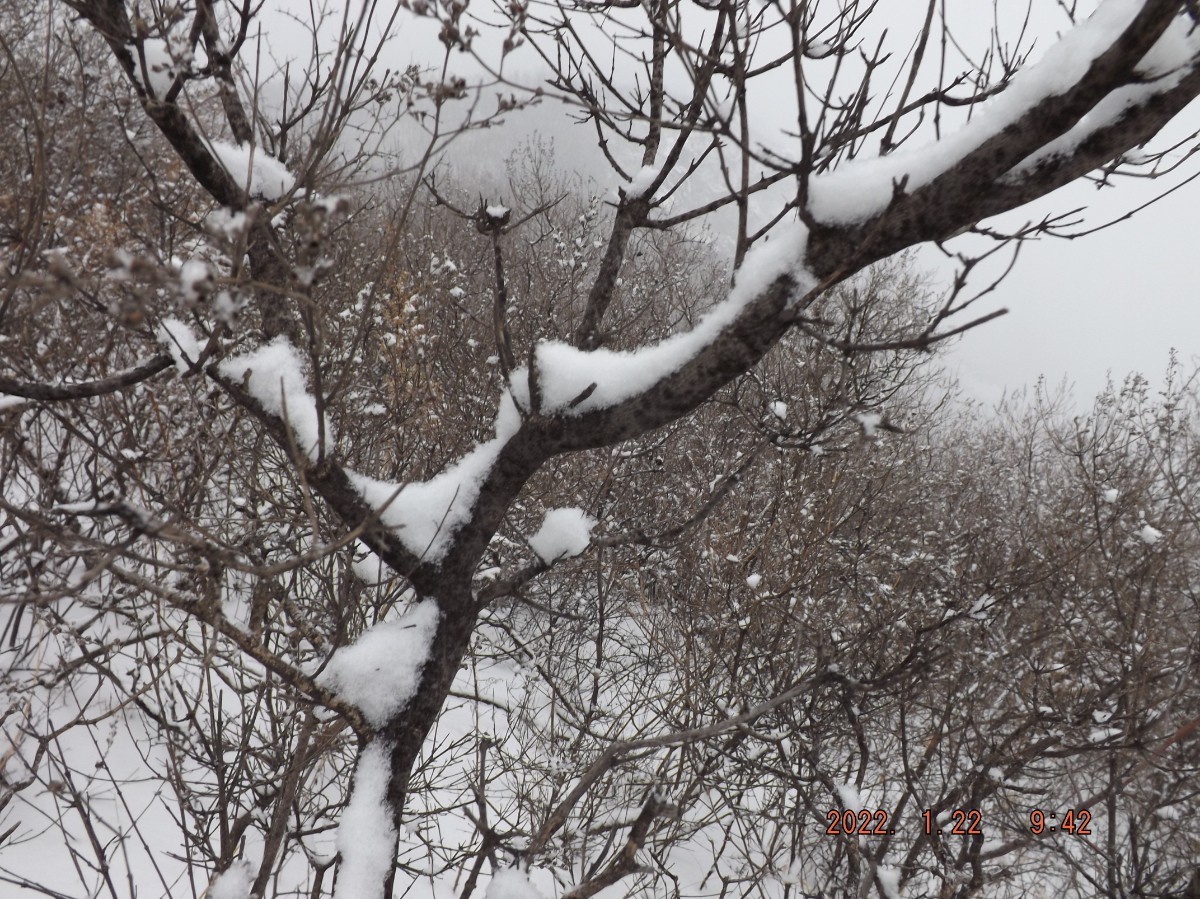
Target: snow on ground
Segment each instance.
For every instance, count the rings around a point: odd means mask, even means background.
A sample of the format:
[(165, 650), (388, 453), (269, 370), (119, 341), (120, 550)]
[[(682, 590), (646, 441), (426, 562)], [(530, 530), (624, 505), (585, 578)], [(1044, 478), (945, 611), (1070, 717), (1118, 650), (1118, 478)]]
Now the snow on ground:
[(379, 727), (406, 705), (416, 690), (440, 616), (439, 608), (434, 600), (427, 598), (401, 618), (376, 624), (361, 635), (352, 645), (337, 650), (318, 680), (359, 708), (373, 726)]
[[(397, 835), (385, 804), (387, 744), (374, 743), (362, 757), (349, 805), (338, 830), (337, 845), (346, 859), (338, 876), (338, 898), (375, 899), (395, 838), (405, 867), (398, 892), (412, 899), (451, 899), (461, 893), (463, 847), (478, 845), (478, 830), (463, 809), (474, 808), (470, 786), (477, 782), (479, 757), (473, 750), (475, 737), (485, 734), (495, 743), (487, 755), (487, 800), (494, 825), (509, 826), (517, 800), (537, 804), (559, 789), (548, 734), (557, 726), (553, 692), (532, 667), (493, 657), (492, 637), (507, 645), (503, 637), (483, 625), (483, 651), (458, 673), (453, 694), (428, 740), (429, 781), (411, 800), (406, 827)], [(683, 897), (711, 897), (714, 870), (738, 879), (759, 899), (785, 899), (799, 888), (814, 893), (823, 888), (829, 857), (838, 843), (821, 833), (824, 821), (811, 821), (812, 837), (800, 840), (800, 855), (788, 857), (788, 834), (774, 830), (769, 815), (758, 814), (782, 795), (766, 782), (731, 796), (731, 790), (714, 788), (685, 810), (683, 822), (696, 829), (656, 858), (678, 880), (658, 884)], [(635, 654), (581, 658), (585, 670), (601, 665), (599, 709), (618, 709), (627, 690), (643, 688), (666, 699), (672, 682), (657, 683), (660, 651), (647, 639), (647, 621), (641, 612), (609, 621), (610, 635), (624, 634), (618, 645), (632, 648)], [(503, 899), (561, 895), (584, 878), (580, 842), (563, 845), (567, 867), (511, 871), (509, 853), (500, 853), (500, 868), (490, 875), (486, 867), (474, 896)], [(182, 838), (170, 813), (169, 790), (162, 796), (159, 781), (137, 777), (141, 757), (125, 745), (106, 753), (112, 772), (97, 768), (94, 777), (117, 776), (144, 793), (158, 817), (142, 819), (156, 834), (156, 861), (174, 883), (183, 862), (168, 854)], [(632, 784), (653, 773), (659, 758), (650, 756), (617, 774), (607, 798), (569, 823), (627, 821), (636, 815), (619, 781), (628, 775)], [(904, 785), (885, 765), (867, 774), (870, 796), (845, 783), (837, 789), (836, 798), (846, 808), (892, 807)], [(637, 714), (609, 718), (611, 739), (628, 739), (657, 731), (663, 725), (650, 705)], [(72, 895), (80, 891), (70, 883), (71, 865), (60, 847), (43, 857), (22, 856), (24, 844), (10, 862), (42, 873), (48, 863), (62, 867), (62, 891)], [(73, 760), (78, 771), (92, 771), (90, 742), (81, 728), (63, 736), (82, 744)], [(136, 860), (139, 890), (165, 894), (148, 862)], [(279, 884), (302, 886), (308, 869), (301, 856), (296, 866), (282, 873)], [(119, 818), (122, 812), (115, 800), (92, 787), (90, 801)], [(625, 880), (598, 895), (615, 899), (629, 893), (634, 881)], [(892, 868), (882, 859), (874, 872), (882, 888), (888, 891)], [(144, 728), (133, 737), (149, 746), (155, 742), (148, 723), (131, 714)], [(906, 888), (909, 896), (927, 895), (927, 881), (916, 880)], [(900, 821), (901, 834), (920, 826), (916, 811)], [(240, 875), (225, 874), (218, 882), (223, 887), (241, 886)], [(635, 893), (650, 898), (669, 894), (652, 885)], [(566, 776), (578, 768), (578, 759), (560, 758)], [(55, 796), (46, 792), (28, 798), (52, 806)], [(319, 858), (332, 856), (333, 843), (320, 843)], [(837, 771), (846, 760), (831, 757), (826, 771)], [(222, 695), (235, 707), (240, 698), (231, 688)], [(250, 845), (244, 857), (253, 859), (261, 847)], [(310, 851), (322, 837), (304, 839)], [(179, 678), (199, 677), (198, 671), (183, 671)], [(728, 830), (731, 819), (746, 824)], [(937, 819), (944, 827), (950, 811)]]
[[(22, 712), (31, 733), (63, 729), (55, 739), (55, 757), (44, 756), (38, 766), (41, 776), (53, 781), (66, 764), (92, 818), (112, 875), (120, 884), (128, 881), (127, 895), (194, 895), (183, 888), (185, 863), (177, 848), (189, 840), (178, 828), (179, 803), (170, 786), (170, 772), (177, 772), (199, 795), (216, 788), (210, 773), (169, 754), (161, 738), (161, 726), (127, 702), (121, 708), (123, 693), (110, 687), (110, 676), (140, 678), (147, 658), (135, 645), (116, 654), (105, 676), (82, 667), (70, 685), (43, 695), (44, 701)], [(35, 786), (12, 795), (9, 810), (18, 826), (5, 843), (0, 866), (57, 890), (59, 895), (94, 895), (104, 892), (91, 877), (98, 869), (91, 843), (68, 794)], [(82, 603), (62, 608), (69, 622), (45, 659), (47, 671), (78, 657), (78, 647), (69, 636), (72, 624), (95, 634), (121, 635), (128, 621), (116, 614), (97, 616), (93, 604)], [(218, 713), (227, 721), (239, 721), (246, 695), (240, 688), (255, 675), (231, 670), (206, 681), (211, 713)], [(0, 773), (10, 783), (26, 775), (25, 759), (32, 760), (37, 743), (22, 737), (23, 726), (7, 729)], [(156, 614), (172, 637), (197, 646), (208, 638), (203, 625), (170, 608), (160, 608)], [(185, 654), (169, 662), (172, 685), (191, 696), (201, 696), (202, 667)], [(248, 861), (261, 857), (260, 831), (250, 827), (242, 857)], [(239, 870), (222, 875), (217, 881), (231, 892), (245, 882)], [(188, 712), (163, 706), (166, 722), (184, 724)], [(217, 874), (198, 861), (193, 872), (201, 885)], [(33, 896), (36, 891), (6, 884), (0, 896)], [(61, 727), (82, 718), (95, 721), (91, 726)], [(99, 593), (105, 581), (97, 580), (92, 589)], [(226, 894), (246, 899), (247, 892)], [(158, 658), (169, 657), (164, 647)], [(154, 691), (147, 697), (154, 706)]]
[[(303, 362), (295, 347), (284, 337), (279, 337), (270, 343), (242, 355), (225, 360), (219, 367), (221, 374), (235, 381), (245, 381), (246, 389), (267, 411), (287, 421), (293, 432), (300, 450), (311, 459), (317, 459), (320, 430), (315, 401), (308, 391)], [(324, 433), (324, 453), (332, 452), (334, 442), (330, 424), (326, 422)]]
[[(810, 180), (810, 212), (819, 220), (833, 225), (858, 223), (882, 212), (892, 200), (894, 185), (906, 180), (905, 191), (910, 193), (932, 181), (981, 145), (1017, 121), (1030, 109), (1047, 98), (1064, 94), (1082, 78), (1095, 59), (1107, 50), (1143, 7), (1145, 0), (1107, 0), (1085, 21), (1072, 28), (1035, 63), (1021, 69), (1002, 93), (986, 102), (970, 121), (934, 142), (922, 146), (902, 149), (888, 156), (857, 160)], [(1114, 120), (1128, 105), (1169, 89), (1178, 81), (1173, 72), (1200, 52), (1200, 30), (1189, 29), (1190, 20), (1181, 15), (1145, 57), (1142, 70), (1159, 79), (1115, 91), (1065, 134), (1017, 168), (1024, 169), (1053, 154), (1068, 151), (1101, 126)]]
[(529, 545), (541, 560), (547, 564), (578, 555), (589, 546), (591, 530), (597, 525), (597, 520), (578, 507), (566, 507), (551, 510), (546, 513), (542, 523), (537, 532), (528, 539)]

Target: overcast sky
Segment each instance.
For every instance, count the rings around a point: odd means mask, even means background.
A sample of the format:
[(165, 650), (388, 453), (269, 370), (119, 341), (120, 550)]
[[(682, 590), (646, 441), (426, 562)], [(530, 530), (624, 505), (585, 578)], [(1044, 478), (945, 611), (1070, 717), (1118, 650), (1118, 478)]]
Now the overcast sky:
[[(1200, 251), (1200, 180), (1184, 187), (1129, 220), (1077, 240), (1045, 240), (1027, 243), (1013, 272), (1001, 284), (989, 302), (1010, 309), (1010, 314), (971, 333), (950, 350), (949, 359), (966, 391), (981, 399), (994, 400), (1005, 390), (1030, 385), (1042, 374), (1054, 386), (1064, 378), (1075, 385), (1075, 399), (1085, 405), (1104, 385), (1109, 372), (1118, 382), (1131, 372), (1141, 372), (1154, 384), (1161, 382), (1171, 349), (1177, 350), (1185, 367), (1200, 359), (1200, 295), (1192, 271)], [(1079, 184), (1016, 213), (1022, 221), (1090, 202), (1089, 220), (1101, 224), (1154, 197), (1163, 185), (1138, 180), (1099, 193), (1089, 184)], [(1194, 104), (1188, 117), (1195, 122), (1199, 111)]]
[[(1200, 297), (1189, 273), (1200, 250), (1200, 179), (1126, 221), (1077, 240), (1045, 239), (1025, 243), (1015, 268), (994, 293), (980, 301), (979, 314), (1006, 306), (1010, 314), (967, 335), (946, 352), (947, 362), (968, 394), (986, 402), (1035, 383), (1042, 375), (1054, 387), (1064, 380), (1073, 386), (1076, 402), (1085, 406), (1111, 375), (1118, 382), (1131, 372), (1140, 371), (1155, 385), (1162, 379), (1171, 349), (1177, 350), (1185, 367), (1200, 359)], [(617, 180), (594, 148), (594, 131), (570, 124), (565, 110), (549, 102), (538, 109), (512, 118), (509, 128), (473, 136), (451, 157), (456, 164), (497, 162), (535, 133), (554, 138), (559, 147), (558, 159), (596, 178), (601, 187), (616, 187)], [(1123, 179), (1116, 187), (1099, 191), (1090, 183), (1080, 183), (989, 224), (1003, 228), (1086, 205), (1086, 228), (1109, 221), (1144, 203), (1181, 179), (1169, 182)], [(984, 36), (992, 23), (991, 5), (984, 0), (946, 0), (960, 34)], [(877, 21), (876, 30), (889, 27), (889, 36), (910, 34), (924, 9), (924, 0), (888, 0), (879, 7), (888, 18)], [(1034, 57), (1051, 44), (1064, 19), (1055, 0), (1034, 0), (1031, 29), (1040, 31)], [(937, 251), (927, 247), (919, 257), (944, 287), (954, 271)], [(1200, 105), (1195, 104), (1172, 125), (1174, 138), (1200, 128)], [(1023, 2), (1000, 0), (1001, 9), (1020, 19), (1026, 7)], [(768, 95), (758, 114), (769, 120), (777, 99)], [(788, 122), (763, 122), (766, 128), (787, 128)], [(988, 279), (979, 278), (975, 287), (984, 287)]]

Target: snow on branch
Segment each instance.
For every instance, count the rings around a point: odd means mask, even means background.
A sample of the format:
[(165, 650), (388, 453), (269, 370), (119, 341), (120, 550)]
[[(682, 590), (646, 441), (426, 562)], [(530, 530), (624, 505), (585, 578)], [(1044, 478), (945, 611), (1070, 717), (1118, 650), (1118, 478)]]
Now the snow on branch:
[(541, 895), (530, 882), (528, 875), (524, 870), (515, 867), (500, 870), (495, 873), (489, 883), (484, 899), (540, 899)]
[(551, 510), (546, 513), (538, 531), (528, 539), (528, 543), (538, 557), (546, 564), (576, 556), (585, 551), (590, 543), (591, 530), (596, 526), (597, 520), (578, 507), (565, 507)]
[(158, 340), (168, 351), (180, 375), (188, 374), (201, 357), (203, 346), (190, 327), (176, 317), (163, 318), (157, 333)]
[(421, 672), (428, 658), (440, 615), (437, 602), (426, 598), (400, 619), (381, 622), (368, 629), (351, 645), (337, 650), (317, 681), (357, 707), (372, 726), (380, 727), (404, 708), (417, 690)]
[[(1046, 100), (1067, 93), (1081, 83), (1094, 63), (1117, 41), (1145, 6), (1145, 0), (1107, 0), (1086, 20), (1069, 31), (1036, 62), (1018, 71), (1003, 91), (985, 103), (965, 125), (924, 146), (906, 148), (887, 156), (858, 160), (839, 166), (836, 171), (814, 177), (810, 183), (809, 210), (817, 221), (830, 225), (847, 225), (864, 222), (884, 212), (900, 184), (909, 194), (949, 171), (979, 147), (1019, 121)], [(1023, 169), (1048, 156), (1067, 153), (1097, 130), (1118, 120), (1126, 109), (1177, 86), (1200, 53), (1200, 32), (1186, 15), (1178, 15), (1137, 67), (1143, 81), (1114, 91), (1076, 123), (1064, 122), (1064, 133), (1020, 165)]]
[(283, 163), (266, 153), (265, 149), (249, 144), (236, 144), (220, 140), (208, 140), (208, 147), (214, 156), (236, 184), (251, 195), (268, 200), (278, 200), (292, 190), (295, 185), (295, 177)]
[[(800, 297), (818, 282), (805, 266), (808, 230), (798, 222), (778, 230), (750, 251), (737, 272), (735, 286), (726, 299), (711, 308), (691, 330), (678, 332), (653, 345), (631, 351), (583, 350), (562, 342), (548, 341), (538, 344), (535, 354), (541, 413), (573, 416), (617, 405), (645, 393), (667, 377), (673, 375), (711, 346), (752, 301), (761, 296), (779, 277), (789, 276), (797, 283), (792, 297)], [(522, 367), (513, 371), (512, 379), (522, 405), (527, 404), (529, 369)]]
[(389, 743), (378, 739), (364, 750), (356, 767), (352, 792), (338, 827), (337, 845), (341, 859), (334, 895), (335, 899), (376, 899), (383, 896), (383, 886), (391, 867), (397, 834), (386, 798), (390, 772)]
[(75, 383), (50, 383), (24, 382), (0, 376), (0, 410), (18, 405), (27, 400), (46, 402), (66, 401), (103, 395), (116, 392), (146, 380), (171, 366), (173, 360), (166, 354), (156, 356), (142, 364), (98, 380)]
[[(337, 650), (317, 680), (357, 707), (372, 726), (378, 729), (403, 710), (419, 689), (421, 673), (428, 660), (441, 615), (437, 602), (426, 598), (398, 620), (380, 622), (366, 631), (350, 646)], [(397, 836), (387, 798), (390, 771), (390, 743), (377, 739), (363, 751), (356, 768), (351, 796), (338, 827), (337, 844), (341, 859), (334, 899), (364, 899), (382, 896), (382, 887), (391, 864)]]
[[(172, 34), (171, 39), (147, 38), (140, 42), (140, 54), (137, 43), (130, 44), (129, 49), (135, 61), (133, 76), (138, 83), (156, 98), (162, 100), (168, 97), (177, 77), (190, 73), (195, 67), (194, 55), (186, 41)], [(144, 61), (144, 74), (142, 66)]]
[(657, 166), (649, 165), (641, 168), (633, 177), (628, 185), (623, 189), (627, 199), (640, 199), (645, 195), (658, 177), (660, 170)]
[(354, 472), (348, 472), (351, 481), (369, 506), (379, 512), (380, 520), (386, 527), (394, 529), (401, 541), (410, 552), (427, 561), (436, 562), (444, 557), (453, 534), (470, 520), (482, 484), (491, 470), (503, 446), (503, 441), (495, 439), (476, 446), (473, 450), (430, 480), (405, 484), (382, 481)]
[[(231, 380), (243, 382), (248, 392), (268, 412), (286, 421), (294, 434), (299, 450), (313, 461), (333, 450), (333, 438), (330, 424), (325, 421), (323, 430), (316, 402), (308, 391), (303, 362), (298, 352), (286, 337), (279, 337), (270, 343), (242, 355), (223, 361), (218, 368), (220, 373)], [(178, 336), (178, 331), (173, 331), (171, 336)], [(323, 447), (321, 440), (322, 431), (324, 435)]]
[(216, 877), (210, 884), (205, 895), (210, 899), (250, 899), (254, 880), (254, 872), (250, 863), (243, 859), (234, 862), (228, 869)]
[(1184, 15), (1175, 19), (1141, 62), (1136, 71), (1145, 79), (1113, 91), (1077, 122), (1072, 128), (1025, 160), (1012, 173), (1019, 174), (1035, 168), (1040, 162), (1056, 156), (1069, 154), (1096, 131), (1117, 121), (1128, 110), (1146, 103), (1156, 95), (1175, 88), (1200, 54), (1200, 30)]
[(444, 558), (454, 534), (471, 519), (482, 487), (503, 448), (520, 427), (521, 415), (507, 390), (501, 397), (494, 438), (478, 446), (429, 481), (400, 484), (379, 480), (354, 472), (347, 472), (352, 484), (369, 506), (378, 512), (382, 525), (395, 530), (399, 539), (410, 552), (425, 561), (435, 563)]

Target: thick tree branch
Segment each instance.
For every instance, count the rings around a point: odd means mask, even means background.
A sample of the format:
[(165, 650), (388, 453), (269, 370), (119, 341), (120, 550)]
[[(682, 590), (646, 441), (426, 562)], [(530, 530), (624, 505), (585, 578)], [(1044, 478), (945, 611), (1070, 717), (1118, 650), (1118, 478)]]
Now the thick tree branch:
[(921, 242), (943, 240), (985, 218), (1005, 212), (1050, 193), (1152, 138), (1158, 131), (1200, 93), (1200, 70), (1195, 61), (1176, 85), (1138, 100), (1075, 144), (1038, 160), (1028, 171), (1016, 167), (1064, 135), (1116, 90), (1148, 81), (1137, 70), (1144, 56), (1180, 13), (1179, 0), (1150, 0), (1109, 49), (1099, 55), (1079, 82), (1064, 93), (1047, 97), (963, 158), (949, 165), (944, 173), (908, 193), (898, 189), (889, 208), (872, 220), (847, 226), (814, 225), (809, 245), (809, 266), (819, 277), (848, 262), (859, 268)]
[(117, 392), (147, 380), (173, 365), (171, 355), (161, 354), (134, 368), (102, 379), (70, 385), (57, 385), (23, 382), (0, 376), (0, 393), (43, 402), (59, 402), (100, 396)]

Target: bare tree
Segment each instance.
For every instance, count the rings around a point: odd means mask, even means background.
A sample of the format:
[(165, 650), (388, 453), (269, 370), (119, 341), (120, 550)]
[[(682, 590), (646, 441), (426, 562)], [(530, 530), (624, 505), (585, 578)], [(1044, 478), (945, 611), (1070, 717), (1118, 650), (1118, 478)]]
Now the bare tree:
[[(429, 258), (402, 259), (421, 178), (447, 134), (450, 103), (474, 103), (476, 114), (504, 114), (516, 101), (502, 96), (493, 108), (448, 65), (452, 54), (474, 46), (465, 4), (419, 5), (417, 19), (436, 19), (445, 60), (437, 75), (385, 68), (388, 39), (408, 12), (364, 4), (327, 23), (312, 12), (308, 63), (274, 65), (253, 31), (262, 9), (253, 5), (69, 0), (29, 15), (8, 13), (34, 41), (5, 40), (6, 103), (20, 110), (28, 140), (5, 240), (15, 249), (0, 304), (5, 330), (5, 492), (6, 593), (30, 618), (11, 617), (8, 632), (24, 678), (65, 694), (40, 709), (18, 700), (5, 713), (21, 723), (27, 788), (53, 758), (60, 771), (44, 787), (87, 826), (71, 857), (116, 896), (108, 843), (59, 737), (98, 714), (69, 669), (86, 669), (91, 690), (118, 698), (108, 712), (141, 705), (160, 729), (185, 728), (189, 754), (165, 761), (181, 797), (178, 819), (227, 891), (264, 895), (293, 854), (321, 893), (334, 858), (312, 853), (290, 821), (326, 801), (324, 784), (345, 782), (345, 734), (357, 739), (355, 784), (341, 816), (335, 891), (344, 896), (385, 896), (418, 874), (396, 863), (408, 805), (444, 746), (436, 731), (484, 615), (589, 545), (595, 520), (584, 508), (554, 509), (527, 548), (512, 538), (537, 511), (524, 506), (564, 458), (643, 439), (689, 416), (753, 368), (784, 338), (842, 355), (921, 350), (990, 316), (955, 324), (975, 300), (965, 278), (980, 260), (945, 243), (971, 230), (1004, 248), (1062, 227), (1055, 219), (1002, 235), (980, 223), (1083, 177), (1170, 170), (1173, 156), (1141, 149), (1200, 92), (1200, 46), (1193, 5), (1183, 0), (1106, 0), (1029, 64), (1027, 35), (1014, 46), (993, 32), (976, 51), (963, 47), (932, 0), (909, 45), (884, 42), (880, 3), (513, 4), (505, 8), (508, 53), (525, 42), (552, 68), (550, 89), (590, 122), (621, 181), (610, 207), (590, 206), (608, 232), (567, 252), (569, 277), (547, 283), (537, 318), (523, 289), (506, 263), (514, 240), (565, 243), (562, 229), (538, 231), (552, 198), (515, 196), (468, 207), (431, 185), (444, 204), (469, 217), (490, 262), (486, 316), (462, 307), (461, 268), (438, 247)], [(334, 250), (350, 209), (331, 194), (364, 170), (348, 131), (404, 113), (428, 143), (380, 240)], [(113, 175), (104, 197), (145, 189), (144, 221), (120, 221), (126, 235), (103, 261), (86, 235), (45, 228), (51, 210), (82, 203), (93, 171), (56, 150), (54, 138), (73, 133), (82, 154), (99, 124), (78, 113), (98, 89), (116, 115), (105, 145), (131, 174)], [(649, 235), (677, 231), (726, 207), (735, 211), (733, 289), (664, 269), (670, 289), (634, 296), (625, 287)], [(731, 741), (815, 686), (784, 680), (743, 706), (709, 709), (682, 731), (623, 741), (600, 751), (528, 842), (540, 852), (578, 798), (626, 753), (728, 732)], [(878, 294), (835, 291), (859, 271), (928, 241), (959, 257), (963, 276), (933, 310), (881, 314)], [(835, 364), (817, 380), (811, 430), (772, 436), (809, 449), (837, 426), (869, 439), (892, 426), (862, 369)], [(493, 344), (494, 362), (474, 384), (451, 383), (441, 413), (419, 405), (450, 360), (432, 355), (423, 318), (451, 327), (449, 309)], [(628, 822), (621, 853), (583, 872), (568, 895), (589, 896), (636, 870), (639, 847), (673, 803), (652, 792)], [(186, 647), (208, 692), (175, 709), (169, 688), (172, 647)], [(794, 119), (782, 140), (757, 128), (759, 89), (776, 98), (783, 82)], [(404, 435), (391, 441), (359, 425), (376, 403)], [(105, 204), (87, 200), (69, 221), (105, 223)], [(250, 832), (262, 843), (257, 867), (234, 865)], [(463, 415), (457, 446), (442, 444), (444, 411)], [(482, 412), (481, 385), (498, 389), (493, 437)], [(669, 298), (690, 289), (712, 303), (703, 316)], [(92, 662), (129, 651), (133, 673)], [(711, 507), (703, 499), (681, 517), (683, 534)], [(393, 394), (366, 383), (391, 366)], [(22, 59), (41, 52), (40, 76), (28, 77)], [(502, 839), (480, 816), (483, 839)]]

